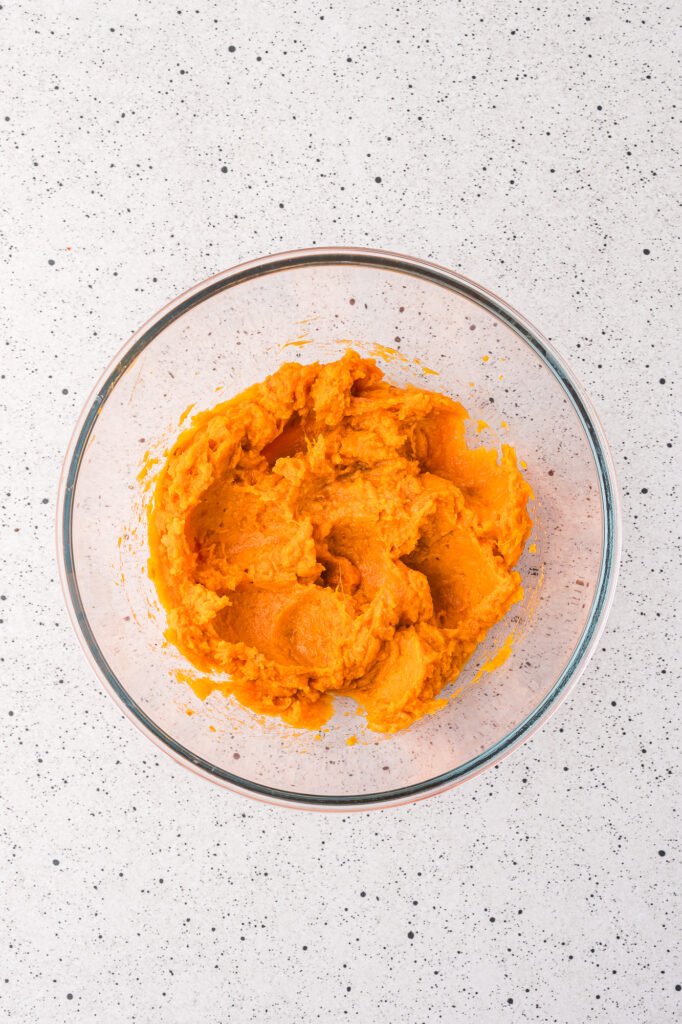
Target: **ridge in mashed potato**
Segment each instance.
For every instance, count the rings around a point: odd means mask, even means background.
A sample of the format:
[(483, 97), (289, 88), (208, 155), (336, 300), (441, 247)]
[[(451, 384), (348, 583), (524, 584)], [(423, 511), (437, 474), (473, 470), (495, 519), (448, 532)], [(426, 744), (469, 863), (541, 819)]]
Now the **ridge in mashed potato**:
[(323, 365), (287, 363), (261, 384), (195, 418), (167, 455), (149, 512), (150, 573), (168, 617), (167, 638), (202, 672), (229, 673), (229, 683), (216, 677), (215, 686), (257, 712), (275, 715), (296, 727), (319, 728), (333, 713), (333, 695), (350, 695), (363, 707), (369, 729), (390, 734), (444, 705), (440, 690), (455, 678), (487, 632), (523, 594), (520, 575), (514, 569), (532, 527), (526, 507), (532, 492), (518, 470), (513, 448), (468, 448), (465, 439), (466, 410), (454, 400), (434, 392), (390, 385), (374, 362), (349, 350), (339, 361)]

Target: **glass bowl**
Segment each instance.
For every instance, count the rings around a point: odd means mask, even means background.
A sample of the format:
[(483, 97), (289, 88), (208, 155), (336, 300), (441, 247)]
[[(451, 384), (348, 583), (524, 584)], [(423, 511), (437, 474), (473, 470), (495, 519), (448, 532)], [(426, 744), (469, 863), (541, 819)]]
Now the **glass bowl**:
[[(99, 380), (76, 426), (62, 472), (57, 529), (61, 579), (73, 626), (96, 675), (127, 717), (174, 759), (225, 788), (281, 805), (337, 810), (379, 807), (414, 800), (455, 786), (499, 761), (543, 723), (580, 676), (602, 632), (614, 592), (620, 548), (619, 502), (613, 465), (603, 432), (584, 392), (558, 353), (528, 321), (486, 289), (441, 266), (399, 255), (363, 249), (329, 248), (284, 253), (238, 266), (192, 288), (148, 321), (127, 343)], [(388, 737), (367, 731), (353, 701), (337, 698), (335, 715), (325, 730), (313, 735), (258, 716), (217, 692), (201, 701), (187, 682), (198, 674), (164, 638), (165, 617), (147, 573), (146, 510), (156, 469), (188, 413), (212, 407), (265, 377), (285, 361), (331, 361), (349, 347), (375, 357), (391, 381), (439, 390), (461, 401), (470, 413), (470, 444), (512, 443), (533, 491), (533, 533), (519, 564), (526, 596), (487, 636), (447, 695), (458, 693), (443, 709)]]

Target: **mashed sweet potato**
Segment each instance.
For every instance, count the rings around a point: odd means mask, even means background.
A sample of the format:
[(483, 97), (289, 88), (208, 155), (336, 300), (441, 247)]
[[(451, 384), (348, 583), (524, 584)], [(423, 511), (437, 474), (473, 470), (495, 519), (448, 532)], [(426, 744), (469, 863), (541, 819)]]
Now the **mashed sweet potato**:
[(169, 452), (149, 510), (150, 572), (168, 616), (168, 639), (202, 672), (230, 673), (228, 684), (217, 678), (215, 686), (259, 713), (275, 714), (296, 727), (317, 728), (331, 716), (333, 694), (351, 694), (366, 712), (369, 729), (393, 733), (444, 704), (439, 691), (455, 678), (480, 641), (523, 593), (519, 574), (513, 570), (532, 527), (526, 506), (531, 492), (518, 470), (513, 449), (468, 448), (463, 435), (467, 413), (459, 403), (431, 391), (390, 386), (374, 362), (353, 352), (327, 365), (286, 363), (265, 382), (197, 417)]

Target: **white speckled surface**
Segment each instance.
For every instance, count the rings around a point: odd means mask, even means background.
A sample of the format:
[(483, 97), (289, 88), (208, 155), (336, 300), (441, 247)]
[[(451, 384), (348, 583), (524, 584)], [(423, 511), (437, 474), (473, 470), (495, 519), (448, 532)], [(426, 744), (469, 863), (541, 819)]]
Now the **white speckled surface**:
[[(682, 1015), (679, 939), (680, 840), (679, 623), (679, 442), (673, 404), (679, 380), (679, 334), (675, 325), (674, 146), (677, 119), (672, 7), (661, 3), (547, 4), (407, 3), (294, 3), (51, 2), (2, 3), (3, 300), (2, 313), (0, 501), (0, 722), (5, 761), (0, 795), (0, 1018), (18, 1022), (221, 1022), (406, 1021), (669, 1022)], [(572, 362), (603, 418), (620, 474), (626, 519), (621, 584), (601, 649), (569, 699), (545, 728), (497, 768), (459, 789), (416, 806), (353, 816), (317, 816), (261, 806), (214, 788), (162, 756), (124, 720), (93, 678), (67, 622), (57, 578), (53, 534), (58, 471), (76, 416), (98, 374), (134, 328), (180, 291), (217, 270), (263, 253), (322, 243), (370, 245), (437, 259), (497, 291), (544, 330)]]

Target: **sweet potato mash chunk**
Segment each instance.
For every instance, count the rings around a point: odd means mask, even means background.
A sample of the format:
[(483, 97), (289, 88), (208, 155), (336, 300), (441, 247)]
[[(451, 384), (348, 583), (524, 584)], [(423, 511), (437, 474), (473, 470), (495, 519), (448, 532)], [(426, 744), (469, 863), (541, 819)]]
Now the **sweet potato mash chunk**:
[(468, 448), (465, 439), (466, 412), (458, 403), (438, 393), (389, 385), (374, 362), (348, 351), (342, 359), (326, 365), (285, 364), (263, 383), (197, 417), (169, 452), (149, 510), (150, 572), (168, 616), (168, 639), (202, 672), (229, 673), (228, 684), (217, 677), (215, 685), (257, 712), (277, 715), (297, 727), (317, 728), (331, 716), (334, 694), (351, 694), (365, 710), (369, 729), (392, 733), (442, 706), (439, 693), (457, 674), (488, 631), (522, 595), (521, 578), (514, 568), (532, 528), (526, 505), (532, 493), (518, 470), (513, 449)]

